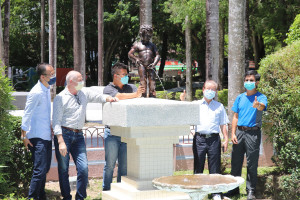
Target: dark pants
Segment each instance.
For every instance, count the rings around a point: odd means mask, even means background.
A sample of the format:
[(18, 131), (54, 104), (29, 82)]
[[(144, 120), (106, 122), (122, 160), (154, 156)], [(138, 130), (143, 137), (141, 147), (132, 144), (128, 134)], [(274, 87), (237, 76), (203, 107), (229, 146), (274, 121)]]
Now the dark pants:
[(257, 180), (257, 171), (259, 155), (259, 149), (261, 141), (261, 132), (260, 130), (256, 130), (242, 131), (237, 129), (236, 131), (236, 135), (238, 140), (238, 144), (234, 144), (233, 146), (231, 164), (231, 174), (234, 176), (241, 176), (243, 162), (244, 160), (244, 155), (246, 152), (247, 166), (247, 170), (246, 189), (247, 191), (254, 190), (255, 192)]
[(30, 187), (28, 197), (30, 199), (45, 199), (45, 190), (46, 175), (48, 172), (50, 168), (52, 153), (52, 141), (45, 140), (38, 138), (33, 138), (29, 140), (33, 146), (28, 145), (29, 149), (30, 150), (32, 154), (33, 168), (33, 172), (30, 184)]
[(77, 172), (77, 192), (75, 198), (77, 200), (86, 198), (87, 194), (86, 195), (86, 190), (88, 182), (88, 165), (86, 149), (85, 141), (82, 133), (76, 133), (70, 130), (62, 128), (62, 135), (65, 143), (67, 147), (67, 154), (65, 157), (60, 154), (58, 141), (56, 136), (54, 137), (55, 151), (56, 156), (58, 164), (59, 182), (62, 196), (64, 200), (70, 200), (72, 199), (69, 181), (69, 168), (70, 152), (76, 166)]
[(203, 173), (205, 163), (206, 155), (206, 153), (208, 157), (208, 161), (209, 173), (211, 174), (220, 173), (221, 153), (221, 142), (220, 137), (219, 135), (215, 135), (211, 137), (207, 138), (201, 136), (197, 133), (196, 133), (193, 139), (193, 144), (194, 164), (194, 174)]

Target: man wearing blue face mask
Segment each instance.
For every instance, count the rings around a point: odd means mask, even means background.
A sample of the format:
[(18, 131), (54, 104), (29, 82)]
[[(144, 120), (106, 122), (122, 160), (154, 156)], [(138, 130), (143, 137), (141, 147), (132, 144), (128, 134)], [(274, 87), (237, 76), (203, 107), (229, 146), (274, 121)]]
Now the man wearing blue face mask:
[(26, 148), (30, 150), (32, 154), (33, 166), (33, 172), (30, 184), (28, 199), (46, 199), (45, 187), (46, 175), (50, 168), (52, 152), (51, 124), (51, 120), (50, 116), (51, 112), (51, 106), (50, 85), (55, 83), (55, 73), (53, 68), (50, 64), (42, 63), (37, 66), (37, 73), (39, 77), (38, 83), (33, 87), (27, 97), (26, 106), (24, 111), (24, 115), (22, 119), (21, 132), (21, 138)]
[[(246, 184), (247, 196), (247, 200), (255, 200), (255, 193), (257, 178), (257, 171), (259, 155), (259, 149), (261, 141), (262, 112), (266, 110), (267, 106), (267, 97), (256, 90), (260, 79), (260, 75), (254, 70), (249, 70), (251, 71), (246, 72), (244, 80), (244, 87), (246, 88), (246, 92), (239, 95), (236, 99), (233, 105), (232, 109), (234, 113), (232, 124), (232, 132), (231, 139), (233, 143), (232, 157), (231, 164), (231, 174), (235, 176), (241, 176), (242, 167), (244, 158), (244, 154), (246, 153), (247, 165), (247, 177)], [(231, 196), (239, 194), (239, 188), (229, 191), (225, 196)]]
[[(194, 174), (203, 173), (205, 162), (206, 154), (208, 158), (208, 166), (210, 174), (220, 174), (221, 158), (221, 147), (222, 147), (224, 151), (227, 151), (228, 143), (228, 135), (227, 126), (226, 126), (229, 122), (226, 112), (223, 105), (213, 99), (216, 95), (218, 84), (212, 80), (209, 80), (204, 83), (203, 88), (204, 98), (196, 102), (199, 103), (200, 116), (200, 120), (199, 125), (196, 126), (193, 141), (194, 167)], [(221, 194), (213, 194), (213, 200), (221, 200)], [(224, 137), (224, 141), (221, 145), (221, 140), (219, 134), (221, 130)], [(180, 96), (181, 101), (185, 99), (185, 90)]]
[[(106, 163), (104, 167), (103, 176), (103, 191), (109, 190), (112, 182), (114, 168), (118, 159), (118, 169), (117, 182), (121, 182), (121, 176), (127, 176), (127, 147), (126, 143), (121, 142), (121, 138), (118, 136), (111, 135), (110, 128), (106, 125), (104, 139), (105, 137), (105, 159)], [(137, 87), (132, 84), (128, 84), (128, 79), (127, 66), (122, 63), (116, 63), (112, 68), (111, 72), (113, 77), (113, 82), (105, 87), (103, 93), (111, 96), (116, 97), (120, 100), (135, 98), (140, 98), (145, 91), (145, 88), (141, 86)]]

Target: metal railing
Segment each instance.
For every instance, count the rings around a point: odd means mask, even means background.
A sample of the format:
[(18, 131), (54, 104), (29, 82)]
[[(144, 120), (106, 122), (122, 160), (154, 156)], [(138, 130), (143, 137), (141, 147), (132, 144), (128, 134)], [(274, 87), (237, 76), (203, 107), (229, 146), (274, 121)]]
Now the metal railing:
[[(85, 127), (83, 128), (83, 132), (85, 139), (85, 141), (87, 148), (104, 148), (104, 126), (94, 126), (92, 127)], [(186, 134), (188, 135), (179, 136), (179, 144), (192, 144), (193, 140), (193, 136), (195, 132), (195, 126), (191, 126), (190, 129), (190, 133)]]

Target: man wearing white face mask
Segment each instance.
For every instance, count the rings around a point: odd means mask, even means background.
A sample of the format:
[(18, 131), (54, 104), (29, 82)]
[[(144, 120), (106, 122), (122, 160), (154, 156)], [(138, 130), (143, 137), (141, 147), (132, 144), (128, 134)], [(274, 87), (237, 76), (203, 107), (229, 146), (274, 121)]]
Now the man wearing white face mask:
[[(257, 178), (257, 171), (259, 155), (259, 149), (261, 141), (261, 130), (260, 130), (262, 123), (262, 111), (265, 111), (267, 107), (267, 97), (259, 92), (258, 92), (256, 88), (260, 80), (260, 76), (255, 70), (251, 70), (246, 73), (244, 79), (244, 87), (246, 88), (246, 92), (239, 95), (236, 99), (233, 105), (232, 109), (234, 112), (232, 123), (232, 133), (231, 138), (233, 145), (231, 164), (231, 174), (235, 176), (241, 176), (242, 167), (244, 158), (244, 154), (246, 153), (247, 163), (247, 177), (246, 184), (247, 196), (247, 200), (255, 200), (255, 193)], [(229, 191), (225, 196), (232, 196), (240, 194), (239, 188)]]
[[(207, 153), (208, 160), (209, 174), (220, 174), (221, 158), (221, 140), (219, 134), (221, 130), (224, 137), (224, 141), (222, 145), (223, 150), (227, 152), (228, 142), (228, 132), (226, 126), (229, 122), (226, 112), (223, 105), (217, 101), (213, 100), (216, 94), (218, 85), (215, 81), (211, 80), (207, 80), (203, 86), (203, 90), (204, 98), (198, 101), (199, 105), (200, 113), (200, 120), (199, 125), (196, 126), (195, 133), (193, 140), (194, 167), (194, 174), (203, 173), (205, 163), (206, 155)], [(221, 200), (221, 194), (213, 194), (213, 200)], [(185, 90), (180, 96), (181, 101), (185, 99)]]
[(82, 129), (84, 125), (86, 112), (86, 107), (88, 102), (100, 102), (100, 103), (117, 101), (119, 99), (106, 95), (95, 93), (89, 88), (83, 88), (84, 82), (80, 73), (76, 71), (70, 71), (66, 77), (67, 85), (65, 89), (55, 97), (53, 104), (53, 123), (55, 151), (58, 164), (58, 169), (60, 188), (63, 199), (70, 200), (72, 199), (69, 181), (69, 174), (68, 174), (70, 154), (71, 154), (77, 169), (77, 191), (75, 199), (83, 199), (87, 197), (86, 190), (88, 182), (88, 165), (85, 142), (83, 135)]

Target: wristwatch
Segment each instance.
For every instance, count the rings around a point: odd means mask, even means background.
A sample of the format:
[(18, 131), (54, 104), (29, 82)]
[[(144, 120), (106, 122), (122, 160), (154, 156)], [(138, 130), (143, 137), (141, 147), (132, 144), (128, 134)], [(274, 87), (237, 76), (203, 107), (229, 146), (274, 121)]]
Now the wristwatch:
[(21, 137), (22, 140), (28, 139), (25, 137)]

